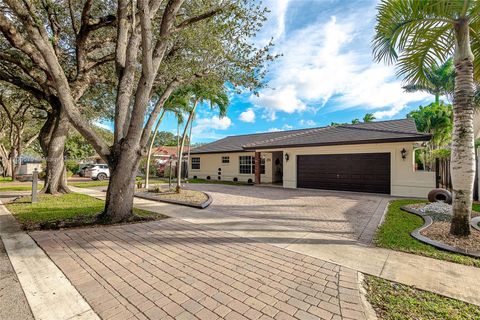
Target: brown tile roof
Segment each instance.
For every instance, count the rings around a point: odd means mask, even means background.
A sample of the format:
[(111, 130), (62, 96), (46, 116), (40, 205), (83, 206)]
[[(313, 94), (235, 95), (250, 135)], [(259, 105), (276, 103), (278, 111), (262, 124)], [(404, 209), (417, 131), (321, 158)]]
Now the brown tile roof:
[(312, 146), (375, 143), (381, 143), (401, 141), (428, 141), (432, 137), (428, 134), (420, 133), (416, 130), (415, 122), (411, 119), (395, 120), (346, 125), (332, 126), (275, 132), (255, 134), (232, 136), (192, 149), (191, 154), (207, 153), (234, 152), (249, 150), (290, 147)]

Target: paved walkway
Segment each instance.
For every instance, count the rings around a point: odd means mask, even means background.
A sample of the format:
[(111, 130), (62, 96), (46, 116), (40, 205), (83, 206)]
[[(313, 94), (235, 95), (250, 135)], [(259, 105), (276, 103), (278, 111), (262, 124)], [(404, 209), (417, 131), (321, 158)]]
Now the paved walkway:
[(89, 228), (64, 231), (32, 232), (32, 236), (70, 280), (99, 315), (103, 319), (227, 319), (365, 319), (359, 295), (357, 272), (353, 270), (280, 248), (238, 237), (175, 219), (168, 219), (162, 221), (101, 228)]
[[(413, 286), (422, 289), (475, 304), (480, 306), (480, 268), (471, 267), (445, 261), (370, 246), (360, 245), (355, 240), (342, 237), (336, 237), (320, 232), (312, 232), (295, 227), (291, 227), (278, 224), (272, 224), (271, 220), (250, 218), (239, 215), (230, 215), (211, 209), (201, 210), (140, 199), (135, 199), (135, 206), (142, 209), (166, 213), (170, 216), (182, 219), (189, 222), (208, 227), (242, 237), (262, 242), (353, 269), (364, 273), (381, 277), (385, 279)], [(77, 189), (76, 192), (82, 192), (96, 197), (103, 198), (105, 193), (98, 190)]]
[(2, 242), (0, 238), (0, 320), (27, 320), (34, 319), (23, 291), (16, 274), (11, 264)]

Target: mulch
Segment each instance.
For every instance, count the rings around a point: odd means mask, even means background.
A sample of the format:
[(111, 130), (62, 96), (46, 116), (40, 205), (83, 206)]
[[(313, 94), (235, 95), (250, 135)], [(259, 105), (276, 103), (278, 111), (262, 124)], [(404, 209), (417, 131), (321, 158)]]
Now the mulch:
[(480, 231), (471, 228), (471, 232), (470, 236), (466, 237), (458, 237), (454, 236), (449, 233), (450, 229), (450, 222), (440, 221), (436, 221), (430, 226), (421, 232), (422, 235), (445, 244), (470, 252), (477, 251), (475, 252), (480, 252)]

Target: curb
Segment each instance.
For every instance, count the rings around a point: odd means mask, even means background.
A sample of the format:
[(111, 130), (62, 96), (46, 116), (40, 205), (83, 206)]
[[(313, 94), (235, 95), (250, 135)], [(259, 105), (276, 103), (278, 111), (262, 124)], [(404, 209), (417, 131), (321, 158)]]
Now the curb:
[(362, 305), (364, 309), (365, 317), (366, 315), (366, 320), (378, 320), (378, 318), (375, 311), (373, 307), (370, 303), (367, 298), (367, 291), (365, 287), (364, 286), (364, 275), (361, 271), (357, 271), (357, 275), (358, 287), (360, 295)]
[(469, 251), (453, 247), (421, 235), (421, 232), (433, 224), (433, 221), (431, 217), (423, 214), (418, 210), (403, 206), (399, 209), (419, 216), (424, 220), (424, 224), (420, 227), (414, 230), (409, 234), (413, 237), (420, 241), (433, 246), (440, 249), (451, 252), (456, 253), (475, 258), (480, 258), (480, 252), (474, 251), (469, 252)]
[(471, 226), (475, 229), (479, 231), (480, 231), (479, 222), (480, 224), (480, 216), (478, 216), (471, 219)]
[(0, 235), (11, 263), (23, 290), (33, 315), (35, 319), (50, 319), (54, 320), (67, 319), (78, 319), (99, 320), (99, 317), (62, 272), (28, 234), (22, 231), (17, 221), (0, 200), (0, 219), (3, 221), (0, 224)]
[(199, 209), (204, 209), (208, 207), (213, 201), (212, 197), (207, 193), (203, 192), (207, 197), (208, 199), (204, 202), (201, 204), (195, 204), (178, 201), (174, 200), (170, 200), (160, 199), (154, 196), (149, 194), (146, 192), (138, 192), (140, 193), (135, 193), (134, 196), (140, 198), (154, 201), (167, 203), (172, 204), (185, 206), (194, 208)]

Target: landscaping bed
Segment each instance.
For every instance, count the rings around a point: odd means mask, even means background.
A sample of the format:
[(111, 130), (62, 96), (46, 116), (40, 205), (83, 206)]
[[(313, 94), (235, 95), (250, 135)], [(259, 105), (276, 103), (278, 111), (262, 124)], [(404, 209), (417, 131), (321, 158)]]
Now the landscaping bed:
[[(471, 227), (471, 234), (467, 237), (456, 237), (449, 234), (450, 225), (453, 215), (452, 206), (448, 204), (440, 202), (435, 203), (421, 204), (417, 203), (404, 206), (401, 209), (420, 216), (424, 219), (424, 225), (418, 229), (414, 230), (410, 235), (421, 241), (441, 249), (480, 258), (480, 231)], [(479, 216), (479, 212), (473, 211), (472, 218)]]
[(433, 293), (417, 289), (413, 287), (392, 282), (372, 276), (365, 275), (364, 285), (367, 291), (367, 299), (374, 309), (379, 319), (384, 320), (394, 320), (413, 319), (417, 320), (444, 319), (466, 320), (480, 319), (480, 307)]
[[(104, 201), (86, 195), (75, 193), (56, 195), (38, 195), (38, 202), (31, 204), (31, 197), (21, 197), (5, 205), (21, 224), (25, 230), (55, 229), (97, 225), (104, 225), (104, 223), (98, 220), (98, 215), (103, 211), (105, 203)], [(135, 208), (134, 211), (135, 215), (128, 221), (123, 223), (156, 220), (167, 218), (164, 215)]]
[(203, 192), (194, 190), (185, 189), (181, 189), (180, 193), (177, 193), (174, 189), (170, 189), (167, 187), (163, 188), (158, 186), (149, 190), (141, 189), (136, 192), (135, 196), (151, 200), (164, 202), (188, 206), (202, 209), (207, 207), (212, 201), (211, 197), (207, 194)]
[[(426, 200), (403, 199), (391, 201), (386, 213), (384, 222), (379, 228), (375, 236), (375, 244), (380, 247), (416, 254), (447, 261), (473, 266), (480, 267), (480, 259), (442, 250), (428, 244), (422, 242), (412, 237), (411, 232), (423, 226), (424, 223), (423, 218), (414, 214), (401, 210), (401, 206), (406, 206), (414, 204), (425, 204)], [(478, 210), (478, 205), (474, 205), (474, 210)]]

